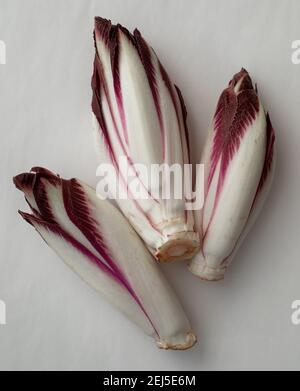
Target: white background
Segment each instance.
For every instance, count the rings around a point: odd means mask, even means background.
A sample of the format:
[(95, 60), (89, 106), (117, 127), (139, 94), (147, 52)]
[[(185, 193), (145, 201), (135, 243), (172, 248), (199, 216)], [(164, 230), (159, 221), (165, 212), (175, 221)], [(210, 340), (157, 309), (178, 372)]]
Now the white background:
[[(300, 298), (300, 233), (299, 210), (300, 187), (299, 176), (300, 142), (300, 66), (291, 63), (291, 42), (300, 38), (300, 2), (289, 0), (225, 1), (197, 0), (125, 0), (63, 0), (0, 0), (0, 39), (7, 44), (7, 64), (0, 66), (0, 154), (1, 158), (0, 217), (0, 298), (7, 303), (7, 324), (0, 327), (0, 369), (163, 370), (195, 370), (300, 369), (300, 327), (291, 323), (291, 301)], [(22, 222), (17, 213), (18, 208), (26, 209), (22, 194), (14, 189), (11, 177), (36, 165), (45, 166), (66, 177), (76, 176), (94, 186), (96, 162), (93, 144), (90, 109), (91, 94), (90, 83), (94, 50), (92, 36), (94, 15), (107, 17), (132, 29), (137, 26), (154, 48), (174, 81), (180, 86), (187, 104), (194, 162), (196, 161), (219, 94), (234, 73), (244, 66), (257, 84), (265, 107), (269, 110), (277, 138), (278, 160), (276, 175), (272, 191), (263, 212), (222, 282), (214, 283), (201, 282), (188, 273), (184, 264), (175, 264), (163, 267), (178, 294), (199, 337), (199, 343), (195, 348), (183, 352), (158, 350), (154, 343), (69, 270), (43, 242), (30, 226)]]

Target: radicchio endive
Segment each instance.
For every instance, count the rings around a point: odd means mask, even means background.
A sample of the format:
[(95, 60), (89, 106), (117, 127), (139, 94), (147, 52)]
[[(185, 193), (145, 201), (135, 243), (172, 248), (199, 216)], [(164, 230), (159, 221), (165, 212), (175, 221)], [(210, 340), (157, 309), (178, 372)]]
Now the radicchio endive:
[(14, 177), (14, 182), (17, 188), (23, 191), (32, 213), (20, 212), (21, 216), (36, 229), (45, 241), (65, 262), (73, 270), (92, 287), (104, 295), (107, 299), (136, 323), (148, 334), (155, 338), (159, 347), (167, 349), (186, 349), (194, 345), (196, 338), (190, 328), (189, 323), (177, 298), (140, 239), (124, 217), (109, 201), (101, 200), (96, 196), (95, 190), (76, 179), (64, 180), (43, 168), (33, 168), (30, 173), (24, 173)]
[(195, 213), (195, 221), (202, 243), (202, 251), (194, 258), (189, 267), (192, 273), (206, 280), (219, 280), (223, 278), (225, 271), (261, 210), (272, 181), (275, 161), (274, 150), (275, 137), (269, 116), (265, 111), (257, 95), (257, 90), (253, 88), (252, 82), (246, 70), (243, 69), (235, 75), (220, 97), (204, 149), (201, 162), (205, 168), (205, 200), (203, 209)]
[[(166, 71), (152, 49), (137, 30), (132, 34), (121, 25), (112, 25), (110, 21), (96, 17), (94, 35), (96, 52), (92, 82), (93, 96), (92, 103), (97, 141), (97, 149), (102, 163), (107, 162), (112, 163), (120, 179), (118, 186), (126, 190), (130, 187), (123, 167), (119, 159), (123, 156), (130, 167), (134, 164), (144, 164), (150, 178), (150, 167), (154, 164), (164, 164), (170, 166), (175, 163), (182, 167), (184, 163), (189, 163), (189, 153), (185, 106), (180, 91), (171, 81)], [(140, 185), (145, 191), (148, 199), (138, 199), (130, 194), (127, 200), (116, 197), (117, 204), (157, 259), (163, 261), (190, 258), (197, 251), (199, 244), (198, 236), (194, 231), (194, 221), (192, 212), (185, 209), (185, 197), (177, 199), (171, 195), (170, 199), (157, 198), (158, 190), (163, 189), (168, 173), (164, 171), (161, 177), (151, 183), (145, 182), (145, 177), (138, 170), (134, 173)], [(107, 182), (112, 190), (111, 178), (107, 178)], [(187, 187), (182, 182), (182, 190)]]

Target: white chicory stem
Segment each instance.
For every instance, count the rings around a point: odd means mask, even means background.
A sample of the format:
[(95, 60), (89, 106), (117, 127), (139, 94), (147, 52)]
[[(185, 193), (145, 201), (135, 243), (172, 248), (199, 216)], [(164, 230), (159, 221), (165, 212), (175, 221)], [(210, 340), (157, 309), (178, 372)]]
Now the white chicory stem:
[[(114, 25), (108, 20), (96, 17), (94, 35), (96, 52), (92, 82), (93, 96), (92, 105), (97, 143), (97, 149), (101, 163), (111, 163), (120, 178), (118, 185), (118, 193), (130, 187), (123, 167), (120, 163), (120, 157), (125, 158), (129, 166), (140, 164), (147, 169), (147, 178), (150, 178), (151, 165), (156, 164), (170, 167), (174, 164), (184, 165), (189, 162), (188, 132), (186, 122), (186, 111), (181, 93), (177, 87), (173, 85), (165, 69), (152, 49), (137, 30), (132, 34), (121, 25)], [(129, 199), (116, 198), (118, 205), (150, 250), (159, 261), (166, 261), (191, 258), (199, 248), (198, 236), (194, 231), (193, 212), (185, 209), (185, 197), (177, 199), (171, 195), (170, 199), (156, 196), (165, 184), (168, 172), (163, 170), (162, 175), (149, 183), (137, 169), (136, 177), (140, 187), (144, 189), (147, 199), (138, 199), (129, 193)], [(112, 194), (114, 194), (113, 186), (108, 177), (107, 182)], [(183, 179), (182, 186), (183, 194), (185, 186)]]
[(234, 257), (239, 247), (258, 215), (262, 207), (270, 188), (273, 176), (275, 163), (274, 148), (275, 138), (269, 115), (265, 111), (257, 95), (257, 90), (253, 88), (252, 82), (246, 70), (242, 69), (233, 78), (220, 96), (213, 122), (208, 134), (201, 161), (205, 168), (205, 200), (203, 209), (195, 213), (196, 226), (202, 241), (202, 249), (191, 262), (189, 267), (191, 272), (205, 280), (219, 280), (223, 278), (226, 269)]
[(108, 201), (98, 199), (95, 190), (76, 179), (65, 180), (43, 168), (35, 167), (30, 172), (18, 175), (13, 179), (17, 188), (24, 192), (26, 200), (31, 209), (32, 213), (20, 212), (21, 216), (36, 229), (45, 241), (65, 262), (74, 271), (91, 286), (107, 298), (111, 303), (125, 314), (148, 334), (155, 338), (159, 347), (166, 349), (187, 349), (194, 345), (196, 338), (192, 331), (188, 320), (177, 298), (149, 252), (128, 222), (118, 210)]

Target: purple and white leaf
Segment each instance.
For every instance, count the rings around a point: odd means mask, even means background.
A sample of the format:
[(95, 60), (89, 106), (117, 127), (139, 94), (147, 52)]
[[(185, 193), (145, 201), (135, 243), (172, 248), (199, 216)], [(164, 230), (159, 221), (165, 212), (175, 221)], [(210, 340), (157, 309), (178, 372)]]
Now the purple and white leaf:
[[(155, 180), (149, 181), (152, 164), (165, 165), (179, 164), (182, 168), (184, 163), (189, 163), (189, 152), (186, 119), (186, 111), (181, 93), (172, 83), (166, 71), (153, 50), (144, 39), (138, 29), (132, 34), (121, 25), (113, 25), (109, 20), (96, 17), (94, 34), (96, 51), (92, 84), (93, 94), (92, 105), (97, 145), (101, 163), (112, 163), (120, 179), (118, 187), (126, 191), (129, 186), (124, 166), (119, 163), (119, 157), (124, 157), (130, 166), (137, 164), (145, 166), (146, 173), (135, 171), (136, 180), (147, 196), (141, 199), (136, 197), (129, 192), (129, 199), (116, 198), (118, 205), (158, 260), (164, 261), (191, 257), (198, 250), (199, 240), (194, 231), (193, 212), (185, 210), (185, 198), (178, 199), (172, 196), (168, 199), (158, 196), (167, 180), (168, 172), (163, 170), (161, 176)], [(107, 178), (108, 187), (113, 188), (110, 178)], [(184, 181), (182, 181), (182, 192), (184, 189)]]
[(243, 69), (233, 77), (233, 78), (220, 96), (213, 122), (204, 147), (201, 163), (205, 166), (205, 200), (203, 210), (195, 212), (195, 219), (198, 232), (202, 242), (202, 250), (190, 264), (190, 270), (195, 274), (203, 279), (214, 280), (222, 279), (226, 269), (259, 213), (269, 190), (273, 176), (275, 159), (274, 154), (274, 145), (275, 137), (269, 116), (265, 111), (260, 101), (247, 71)]
[(65, 180), (45, 169), (36, 167), (31, 172), (18, 175), (13, 179), (17, 188), (24, 192), (26, 200), (31, 209), (31, 213), (20, 212), (21, 216), (36, 229), (45, 241), (65, 262), (73, 270), (92, 287), (98, 291), (147, 333), (155, 338), (159, 347), (175, 349), (185, 349), (190, 347), (197, 341), (181, 306), (174, 293), (140, 239), (124, 217), (109, 201), (101, 200), (96, 196), (96, 191), (77, 179)]

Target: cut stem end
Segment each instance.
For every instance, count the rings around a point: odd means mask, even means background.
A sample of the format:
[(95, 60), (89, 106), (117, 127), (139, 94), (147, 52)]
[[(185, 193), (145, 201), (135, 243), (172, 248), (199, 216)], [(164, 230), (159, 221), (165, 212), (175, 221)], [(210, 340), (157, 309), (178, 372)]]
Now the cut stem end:
[(204, 264), (202, 264), (198, 262), (192, 261), (189, 265), (188, 267), (190, 272), (201, 279), (207, 281), (219, 281), (224, 279), (224, 275), (226, 270), (226, 268), (212, 268)]
[(157, 345), (160, 349), (171, 350), (186, 350), (192, 347), (196, 344), (197, 340), (196, 335), (191, 331), (183, 335), (174, 336), (173, 338), (164, 339), (164, 338), (157, 340)]
[(163, 262), (170, 262), (180, 260), (184, 260), (192, 258), (196, 253), (199, 249), (199, 239), (197, 234), (193, 232), (181, 232), (169, 236), (167, 243), (165, 243), (156, 251), (155, 256), (158, 261)]

